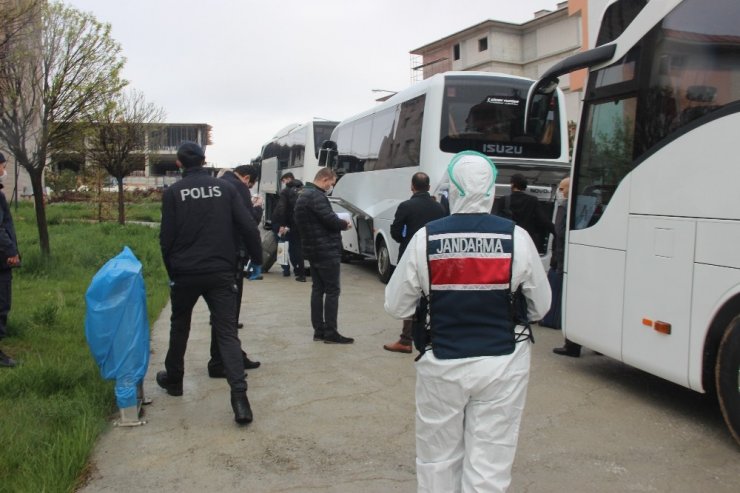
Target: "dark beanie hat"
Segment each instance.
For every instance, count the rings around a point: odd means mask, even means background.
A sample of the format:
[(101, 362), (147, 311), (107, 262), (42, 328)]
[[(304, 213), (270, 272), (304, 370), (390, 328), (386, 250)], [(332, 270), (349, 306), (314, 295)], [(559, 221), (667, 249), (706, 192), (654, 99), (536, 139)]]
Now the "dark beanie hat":
[(6, 159), (3, 153), (1, 151), (0, 154), (0, 163), (2, 163), (6, 162)]
[(177, 151), (177, 158), (182, 164), (186, 168), (202, 165), (205, 159), (205, 155), (201, 146), (194, 142), (190, 141), (184, 141), (179, 147)]

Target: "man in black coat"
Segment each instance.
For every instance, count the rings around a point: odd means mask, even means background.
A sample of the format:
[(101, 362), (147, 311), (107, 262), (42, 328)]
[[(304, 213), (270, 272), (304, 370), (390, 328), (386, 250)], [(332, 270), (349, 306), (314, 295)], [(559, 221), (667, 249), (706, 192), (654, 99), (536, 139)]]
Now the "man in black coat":
[(212, 177), (203, 167), (205, 155), (198, 143), (186, 141), (177, 150), (177, 166), (184, 169), (182, 180), (167, 188), (163, 195), (160, 242), (164, 263), (170, 279), (171, 323), (169, 347), (165, 361), (165, 370), (157, 373), (156, 382), (172, 396), (181, 396), (183, 392), (184, 358), (189, 335), (193, 306), (202, 295), (209, 307), (214, 332), (223, 361), (224, 372), (231, 389), (231, 402), (236, 422), (242, 424), (252, 422), (252, 412), (247, 397), (241, 346), (236, 327), (235, 308), (237, 288), (233, 277), (237, 260), (237, 231), (243, 240), (253, 263), (262, 264), (262, 250), (257, 226), (238, 196), (234, 187), (225, 181)]
[(495, 201), (492, 213), (505, 218), (511, 219), (528, 232), (538, 250), (543, 251), (544, 243), (543, 232), (554, 233), (554, 227), (539, 205), (537, 198), (525, 193), (528, 185), (526, 178), (520, 174), (513, 174), (510, 180), (511, 194)]
[[(20, 257), (18, 251), (16, 235), (13, 220), (4, 193), (0, 192), (0, 340), (6, 336), (6, 328), (8, 316), (11, 308), (12, 268), (20, 265)], [(0, 350), (0, 367), (16, 367), (16, 361)], [(0, 152), (0, 191), (3, 187), (2, 182), (6, 175), (6, 157)]]
[[(281, 179), (285, 186), (280, 192), (278, 204), (275, 211), (274, 219), (277, 223), (277, 235), (288, 242), (290, 262), (293, 266), (294, 272), (296, 277), (296, 281), (302, 282), (306, 281), (304, 265), (304, 257), (302, 251), (302, 247), (300, 234), (294, 219), (295, 206), (300, 192), (303, 188), (303, 183), (299, 180), (295, 179), (292, 173), (286, 173)], [(290, 265), (283, 265), (283, 274), (286, 278), (290, 276)]]
[[(398, 205), (390, 231), (392, 238), (399, 243), (398, 261), (401, 258), (410, 240), (416, 232), (429, 222), (446, 216), (445, 209), (429, 194), (430, 180), (428, 175), (422, 172), (417, 172), (412, 177), (411, 185), (412, 197)], [(412, 319), (403, 320), (402, 332), (398, 341), (394, 343), (383, 345), (384, 349), (393, 352), (412, 353)]]
[(328, 168), (321, 168), (315, 176), (313, 183), (308, 183), (299, 195), (296, 203), (294, 216), (300, 232), (304, 254), (310, 263), (312, 282), (311, 305), (311, 319), (314, 332), (313, 340), (336, 344), (349, 344), (354, 342), (353, 338), (345, 337), (338, 333), (337, 317), (340, 288), (340, 268), (342, 248), (341, 231), (349, 229), (350, 223), (339, 218), (332, 208), (326, 194), (331, 191), (337, 179), (336, 173)]
[[(249, 188), (253, 185), (257, 173), (254, 166), (242, 165), (230, 170), (225, 171), (219, 178), (232, 184), (237, 193), (237, 199), (243, 203), (254, 220), (258, 225), (261, 220), (262, 213), (261, 200), (252, 199)], [(237, 253), (237, 262), (235, 272), (235, 280), (237, 288), (237, 301), (235, 305), (237, 328), (241, 329), (244, 325), (239, 321), (244, 281), (244, 267), (248, 258), (246, 247), (238, 232), (235, 240), (238, 246)], [(212, 323), (211, 324), (211, 345), (210, 350), (211, 358), (207, 365), (208, 373), (211, 378), (226, 378)], [(261, 363), (249, 359), (246, 353), (242, 350), (245, 370), (260, 368)]]

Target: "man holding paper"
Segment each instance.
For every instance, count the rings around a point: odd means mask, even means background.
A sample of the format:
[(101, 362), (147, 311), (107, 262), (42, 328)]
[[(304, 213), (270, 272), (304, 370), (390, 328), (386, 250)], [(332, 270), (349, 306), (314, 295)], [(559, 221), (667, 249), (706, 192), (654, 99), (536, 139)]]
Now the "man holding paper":
[(317, 173), (312, 183), (307, 183), (296, 201), (294, 216), (303, 244), (303, 253), (310, 263), (312, 283), (311, 304), (311, 320), (314, 331), (313, 340), (331, 344), (351, 344), (355, 339), (339, 335), (337, 324), (338, 302), (340, 291), (340, 271), (342, 247), (341, 231), (349, 229), (352, 222), (341, 218), (334, 212), (326, 195), (331, 192), (337, 179), (336, 172), (327, 168), (322, 168)]

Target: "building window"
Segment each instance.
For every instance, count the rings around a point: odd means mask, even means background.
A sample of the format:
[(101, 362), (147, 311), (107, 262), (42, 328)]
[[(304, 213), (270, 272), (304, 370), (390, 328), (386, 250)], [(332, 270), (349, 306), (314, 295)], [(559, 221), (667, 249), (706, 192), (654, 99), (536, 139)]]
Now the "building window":
[(460, 60), (460, 44), (458, 43), (453, 46), (453, 59), (456, 60)]
[(479, 52), (486, 51), (488, 48), (488, 41), (487, 37), (483, 37), (485, 38), (481, 38), (478, 40), (478, 44)]

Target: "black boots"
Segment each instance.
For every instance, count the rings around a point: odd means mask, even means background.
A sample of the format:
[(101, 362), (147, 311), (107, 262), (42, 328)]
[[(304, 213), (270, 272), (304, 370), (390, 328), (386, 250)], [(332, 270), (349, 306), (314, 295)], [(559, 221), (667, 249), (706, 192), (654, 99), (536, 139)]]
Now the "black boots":
[(353, 338), (343, 336), (337, 332), (324, 333), (323, 337), (324, 343), (329, 344), (350, 344), (354, 342)]
[[(214, 363), (214, 360), (210, 360), (207, 366), (208, 374), (210, 378), (227, 378), (224, 372), (223, 365), (220, 361)], [(245, 370), (251, 370), (259, 368), (262, 362), (250, 360), (242, 350), (243, 362)]]
[(171, 381), (166, 371), (161, 371), (156, 374), (156, 380), (159, 386), (166, 390), (169, 395), (174, 396), (183, 396), (183, 390), (182, 381), (178, 382)]
[(565, 338), (565, 342), (562, 347), (554, 348), (553, 353), (566, 356), (573, 357), (580, 357), (581, 351), (581, 345), (573, 342)]
[(231, 403), (234, 414), (235, 421), (240, 424), (247, 424), (253, 422), (253, 414), (247, 397), (246, 392), (231, 392)]

